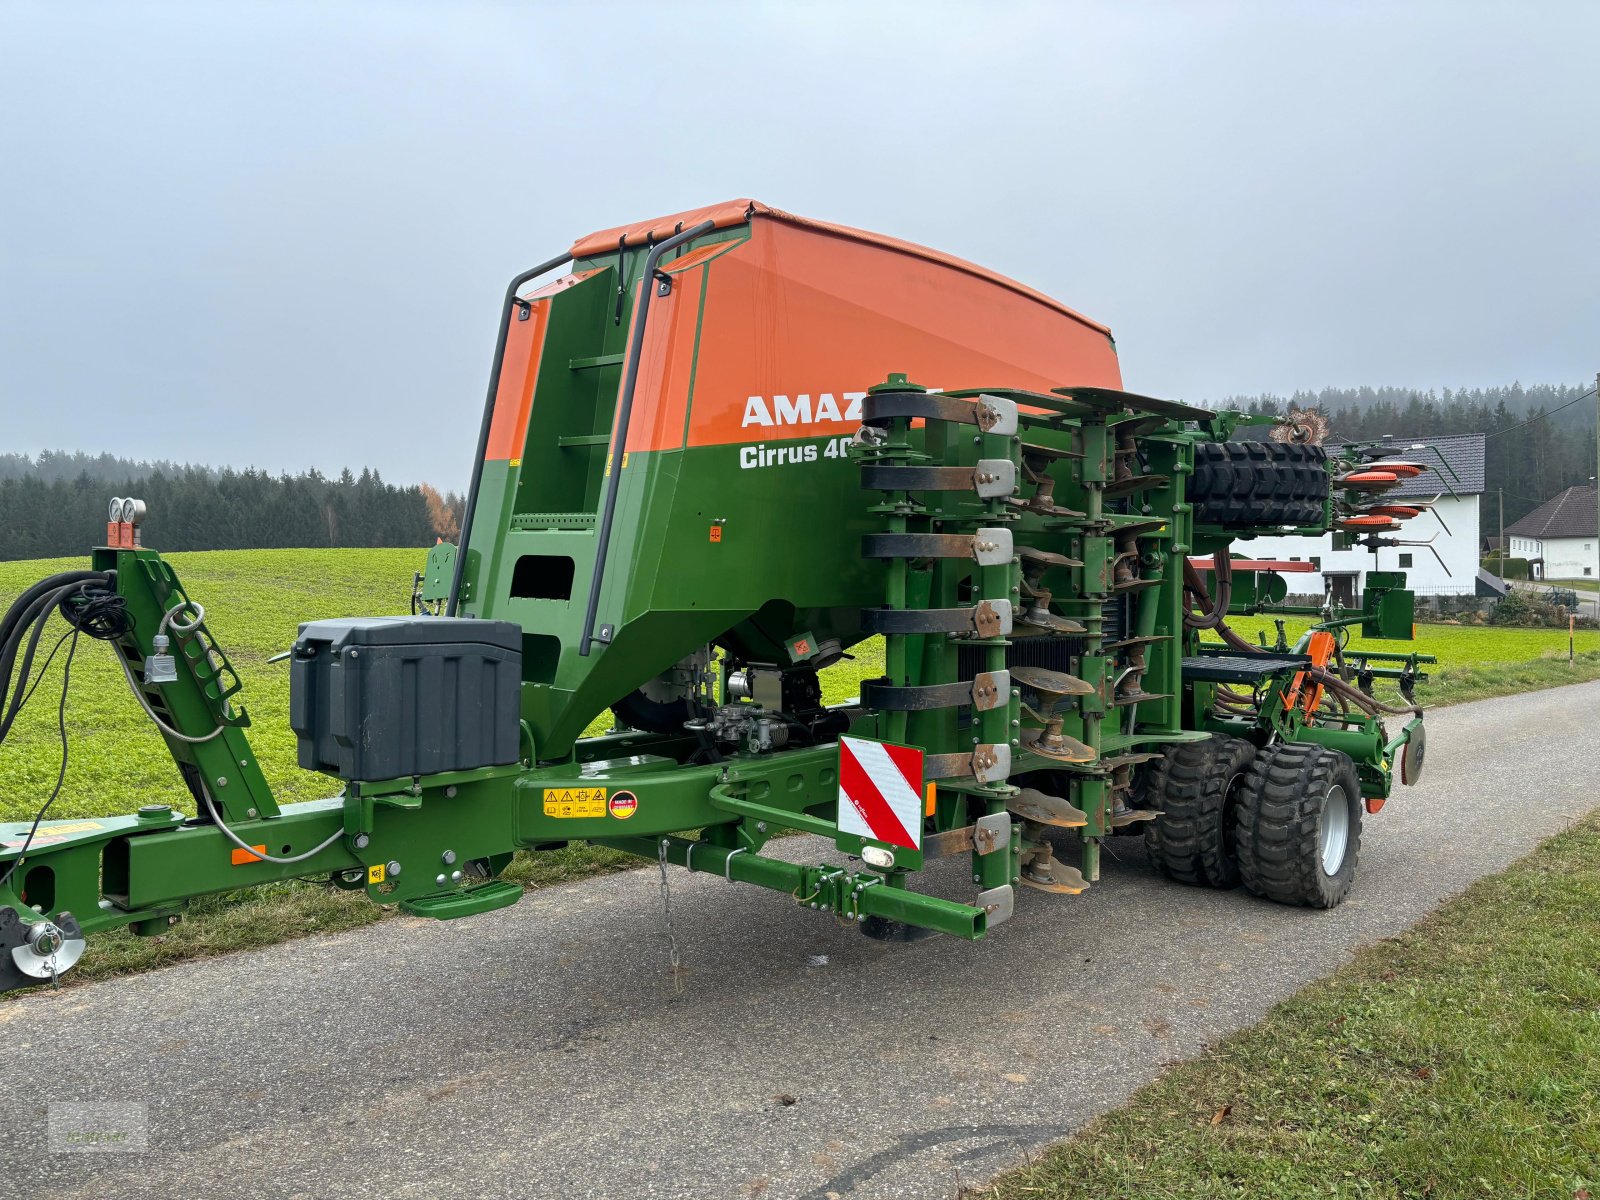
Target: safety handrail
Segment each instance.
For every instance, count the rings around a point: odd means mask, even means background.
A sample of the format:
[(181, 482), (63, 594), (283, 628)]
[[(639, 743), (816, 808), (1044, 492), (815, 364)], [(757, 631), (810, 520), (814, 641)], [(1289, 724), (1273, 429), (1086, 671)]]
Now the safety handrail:
[(708, 220), (665, 239), (649, 252), (641, 278), (641, 292), (637, 315), (632, 327), (626, 375), (619, 400), (610, 449), (609, 468), (596, 548), (596, 555), (579, 649), (580, 656), (587, 656), (594, 640), (593, 635), (601, 586), (604, 574), (634, 395), (639, 370), (646, 323), (658, 265), (667, 252), (714, 229), (715, 221)]
[(453, 575), (446, 612), (447, 617), (457, 615), (459, 596), (467, 557), (468, 541), (476, 507), (508, 338), (512, 310), (521, 303), (516, 293), (527, 282), (571, 260), (573, 255), (568, 251), (557, 257), (518, 275), (510, 282), (506, 291), (471, 480), (463, 514)]

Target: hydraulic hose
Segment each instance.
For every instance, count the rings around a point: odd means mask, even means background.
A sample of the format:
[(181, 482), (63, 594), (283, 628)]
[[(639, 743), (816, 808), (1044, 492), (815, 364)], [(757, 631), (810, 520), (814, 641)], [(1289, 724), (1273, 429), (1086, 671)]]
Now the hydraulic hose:
[(286, 857), (270, 855), (244, 841), (229, 827), (224, 823), (208, 792), (202, 786), (200, 790), (202, 799), (217, 829), (238, 848), (248, 851), (254, 858), (271, 863), (288, 865), (304, 861), (323, 851), (344, 837), (344, 828), (338, 829), (321, 843), (309, 850), (293, 856)]
[(71, 571), (50, 576), (33, 584), (13, 601), (0, 623), (0, 645), (9, 641), (22, 613), (43, 593), (70, 582), (105, 578), (103, 573), (91, 571)]
[[(1324, 668), (1308, 667), (1307, 671), (1311, 678), (1320, 683), (1341, 699), (1373, 715), (1380, 713), (1391, 715), (1423, 715), (1420, 705), (1393, 706), (1384, 704), (1353, 686), (1337, 674)], [(1250, 654), (1262, 654), (1262, 650), (1239, 635), (1223, 622), (1218, 622), (1217, 631), (1227, 645), (1241, 653)]]
[[(1229, 647), (1242, 654), (1258, 655), (1264, 652), (1233, 631), (1224, 620), (1228, 604), (1225, 589), (1231, 590), (1231, 577), (1223, 554), (1214, 557), (1217, 564), (1218, 594), (1216, 602), (1212, 602), (1204, 582), (1189, 563), (1185, 562), (1185, 589), (1207, 609), (1202, 615), (1186, 614), (1184, 623), (1190, 628), (1215, 630)], [(1415, 704), (1396, 706), (1384, 704), (1349, 683), (1336, 673), (1323, 668), (1307, 667), (1307, 672), (1310, 678), (1321, 684), (1344, 704), (1352, 705), (1371, 715), (1422, 715), (1422, 708)]]
[(1217, 594), (1214, 602), (1210, 599), (1208, 590), (1197, 569), (1185, 558), (1183, 570), (1185, 591), (1200, 601), (1204, 610), (1201, 614), (1185, 613), (1184, 626), (1193, 629), (1216, 629), (1223, 623), (1231, 601), (1231, 560), (1226, 551), (1220, 551), (1213, 555), (1213, 566), (1217, 584)]
[(1414, 704), (1399, 706), (1386, 705), (1369, 696), (1334, 673), (1322, 668), (1310, 668), (1310, 675), (1334, 694), (1373, 714), (1382, 713), (1390, 715), (1408, 715), (1423, 716), (1421, 705)]
[[(28, 590), (33, 598), (19, 614), (8, 613), (7, 619), (10, 624), (5, 642), (0, 647), (0, 697), (11, 696), (0, 722), (0, 742), (7, 736), (28, 694), (27, 684), (39, 643), (50, 612), (70, 596), (92, 582), (108, 585), (113, 577), (101, 572), (71, 572), (40, 582), (54, 586), (46, 588), (36, 585)], [(28, 643), (14, 689), (11, 684), (18, 651), (25, 639)]]
[(8, 694), (12, 669), (22, 631), (51, 605), (53, 595), (58, 602), (63, 588), (89, 581), (107, 583), (112, 578), (107, 573), (92, 571), (71, 571), (50, 576), (32, 585), (13, 602), (0, 624), (0, 698)]
[(176, 740), (190, 744), (200, 744), (210, 741), (223, 733), (225, 726), (219, 724), (209, 733), (199, 736), (186, 735), (166, 724), (149, 703), (142, 686), (133, 674), (124, 656), (119, 653), (116, 657), (131, 690), (148, 717), (166, 735)]

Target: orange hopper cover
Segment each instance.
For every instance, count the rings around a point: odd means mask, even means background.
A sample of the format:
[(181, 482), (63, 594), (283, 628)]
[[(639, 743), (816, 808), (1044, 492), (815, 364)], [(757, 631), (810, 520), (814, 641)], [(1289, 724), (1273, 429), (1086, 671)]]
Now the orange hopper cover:
[(1110, 334), (1110, 328), (1080, 314), (1047, 295), (1000, 274), (966, 260), (910, 242), (851, 227), (801, 217), (748, 198), (740, 198), (662, 217), (599, 231), (578, 239), (570, 249), (574, 260), (616, 252), (622, 238), (630, 249), (648, 241), (657, 242), (710, 219), (716, 229), (748, 223), (752, 217), (765, 217), (911, 255), (952, 268), (1005, 287), (1051, 307), (1100, 332)]

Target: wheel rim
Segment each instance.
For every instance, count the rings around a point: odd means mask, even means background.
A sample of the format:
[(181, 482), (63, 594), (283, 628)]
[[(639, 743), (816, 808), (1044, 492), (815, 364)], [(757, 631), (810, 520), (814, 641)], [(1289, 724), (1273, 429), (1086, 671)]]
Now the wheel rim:
[(1223, 853), (1230, 860), (1236, 859), (1236, 832), (1232, 815), (1232, 808), (1236, 802), (1239, 790), (1245, 778), (1245, 771), (1240, 771), (1233, 776), (1225, 788), (1221, 821)]
[(1325, 796), (1320, 821), (1320, 848), (1322, 868), (1328, 876), (1336, 875), (1343, 863), (1348, 845), (1350, 819), (1348, 799), (1342, 785), (1334, 785)]

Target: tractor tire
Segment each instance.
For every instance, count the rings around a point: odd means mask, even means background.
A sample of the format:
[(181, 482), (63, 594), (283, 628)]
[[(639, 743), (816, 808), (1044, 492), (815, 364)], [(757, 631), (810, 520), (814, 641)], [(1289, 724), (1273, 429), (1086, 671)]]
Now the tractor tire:
[(1298, 525), (1322, 525), (1330, 489), (1325, 450), (1320, 446), (1262, 441), (1232, 441), (1220, 443), (1201, 442), (1195, 445), (1195, 469), (1189, 492), (1196, 523), (1227, 527)]
[(1258, 753), (1241, 786), (1234, 812), (1234, 840), (1242, 883), (1251, 893), (1280, 903), (1327, 909), (1342, 903), (1352, 886), (1359, 850), (1363, 804), (1355, 763), (1346, 754), (1314, 744), (1279, 743)]
[(1164, 875), (1185, 884), (1225, 889), (1239, 886), (1240, 876), (1233, 845), (1232, 802), (1257, 751), (1249, 741), (1217, 734), (1205, 742), (1179, 743), (1148, 764), (1143, 804), (1162, 813), (1144, 826), (1145, 845), (1151, 860)]

